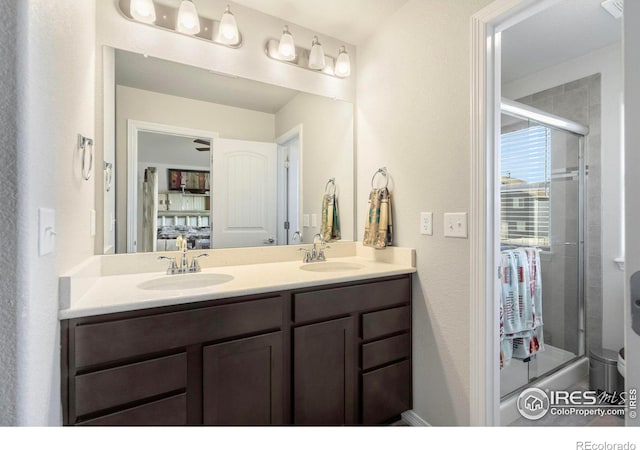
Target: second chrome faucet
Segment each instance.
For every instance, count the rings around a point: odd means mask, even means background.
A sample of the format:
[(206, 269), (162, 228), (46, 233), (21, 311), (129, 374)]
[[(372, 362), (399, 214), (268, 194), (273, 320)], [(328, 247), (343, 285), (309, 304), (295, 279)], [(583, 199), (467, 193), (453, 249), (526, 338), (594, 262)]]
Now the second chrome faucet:
[(198, 259), (202, 257), (208, 257), (207, 252), (193, 257), (191, 263), (188, 262), (187, 245), (187, 239), (180, 235), (175, 242), (181, 254), (180, 264), (177, 263), (175, 257), (158, 256), (158, 260), (169, 260), (169, 266), (166, 273), (169, 275), (193, 273), (201, 272), (201, 268)]
[(299, 251), (303, 252), (303, 258), (302, 262), (305, 263), (324, 261), (327, 259), (324, 253), (324, 249), (330, 248), (326, 243), (322, 237), (322, 235), (318, 233), (319, 234), (314, 235), (313, 241), (313, 245), (312, 249), (299, 248)]

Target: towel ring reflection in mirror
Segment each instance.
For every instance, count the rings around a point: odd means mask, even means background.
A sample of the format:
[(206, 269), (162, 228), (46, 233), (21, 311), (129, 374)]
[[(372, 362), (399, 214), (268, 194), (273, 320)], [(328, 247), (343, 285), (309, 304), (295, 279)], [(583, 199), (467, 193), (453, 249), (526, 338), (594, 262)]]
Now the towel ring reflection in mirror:
[(105, 190), (106, 192), (110, 192), (112, 186), (113, 172), (113, 164), (105, 161), (104, 163), (105, 181)]
[[(335, 195), (336, 191), (336, 187), (335, 178), (330, 178), (326, 185), (325, 186), (325, 194), (330, 195)], [(331, 188), (333, 188), (333, 190), (331, 193)]]
[(371, 181), (372, 189), (376, 188), (374, 183), (377, 175), (380, 174), (385, 177), (385, 182), (384, 189), (388, 188), (389, 178), (386, 167), (381, 167), (383, 168), (378, 169), (374, 174)]
[[(78, 148), (83, 151), (81, 156), (82, 164), (82, 176), (84, 180), (88, 181), (91, 177), (91, 172), (93, 168), (93, 163), (94, 143), (93, 139), (88, 138), (80, 134), (78, 136)], [(89, 162), (87, 168), (86, 160), (86, 156), (87, 150), (89, 153)]]

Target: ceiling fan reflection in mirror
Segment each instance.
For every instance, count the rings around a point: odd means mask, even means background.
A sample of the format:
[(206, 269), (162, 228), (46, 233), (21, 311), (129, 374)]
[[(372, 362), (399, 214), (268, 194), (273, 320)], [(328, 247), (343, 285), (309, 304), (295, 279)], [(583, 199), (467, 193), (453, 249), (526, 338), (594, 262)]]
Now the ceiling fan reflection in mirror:
[(198, 151), (210, 151), (211, 144), (209, 140), (200, 139), (195, 139), (193, 142), (198, 145), (202, 145), (204, 147), (196, 147), (197, 152)]

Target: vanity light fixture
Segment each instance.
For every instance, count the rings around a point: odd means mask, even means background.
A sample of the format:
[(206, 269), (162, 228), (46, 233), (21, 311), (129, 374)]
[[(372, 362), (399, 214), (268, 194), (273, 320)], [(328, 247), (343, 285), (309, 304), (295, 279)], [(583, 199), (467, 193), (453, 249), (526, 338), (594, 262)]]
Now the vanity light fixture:
[(280, 39), (278, 49), (281, 59), (285, 61), (291, 61), (295, 60), (296, 56), (296, 49), (294, 39), (291, 33), (290, 33), (287, 25), (285, 25), (282, 35)]
[(326, 65), (326, 61), (324, 51), (322, 45), (319, 41), (317, 36), (314, 36), (310, 53), (308, 65), (310, 69), (315, 70), (321, 70), (325, 69)]
[(335, 75), (339, 77), (344, 78), (349, 77), (351, 73), (351, 68), (350, 59), (348, 53), (343, 45), (340, 49), (338, 58), (337, 58), (335, 66)]
[(195, 5), (192, 0), (183, 0), (179, 8), (176, 31), (190, 35), (196, 35), (200, 33), (200, 19)]
[[(287, 42), (290, 35), (286, 27), (280, 40), (271, 38), (267, 39), (265, 46), (265, 53), (267, 57), (275, 61), (336, 78), (346, 78), (350, 76), (351, 72), (351, 63), (347, 52), (345, 46), (341, 46), (338, 58), (333, 57), (324, 53), (324, 49), (317, 36), (313, 38), (311, 49), (300, 47), (296, 47), (291, 36), (291, 43)], [(291, 45), (294, 50), (282, 49), (284, 40), (285, 46)], [(285, 58), (286, 54), (290, 57)]]
[(217, 42), (230, 45), (235, 45), (239, 43), (239, 32), (236, 20), (234, 14), (230, 11), (230, 7), (228, 4), (226, 9), (222, 16), (220, 23), (216, 40)]
[(125, 19), (161, 30), (181, 33), (192, 38), (234, 49), (242, 48), (243, 40), (242, 35), (239, 30), (234, 16), (229, 7), (224, 11), (220, 21), (199, 15), (193, 0), (183, 0), (177, 5), (172, 5), (165, 1), (143, 0), (111, 0), (116, 2), (116, 8)]
[(155, 23), (156, 19), (156, 15), (155, 6), (152, 0), (130, 0), (130, 12), (133, 18), (141, 22), (151, 24)]

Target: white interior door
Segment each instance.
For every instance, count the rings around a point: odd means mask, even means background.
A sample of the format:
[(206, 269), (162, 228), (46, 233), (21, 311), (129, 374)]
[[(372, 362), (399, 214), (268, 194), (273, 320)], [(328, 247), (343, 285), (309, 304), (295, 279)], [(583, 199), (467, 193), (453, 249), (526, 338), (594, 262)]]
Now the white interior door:
[(277, 244), (276, 233), (277, 191), (277, 147), (275, 143), (268, 143), (214, 138), (212, 148), (212, 234), (213, 240), (211, 248), (251, 247)]
[[(624, 36), (625, 86), (625, 245), (625, 348), (626, 370), (625, 384), (628, 395), (632, 394), (631, 390), (635, 390), (635, 409), (626, 414), (626, 425), (640, 425), (637, 397), (640, 386), (640, 330), (633, 330), (633, 314), (640, 315), (640, 308), (635, 304), (640, 298), (636, 292), (630, 293), (630, 281), (632, 276), (640, 270), (640, 203), (640, 180), (637, 175), (640, 171), (640, 127), (640, 116), (640, 2), (624, 2)], [(636, 321), (640, 320), (637, 316)]]

